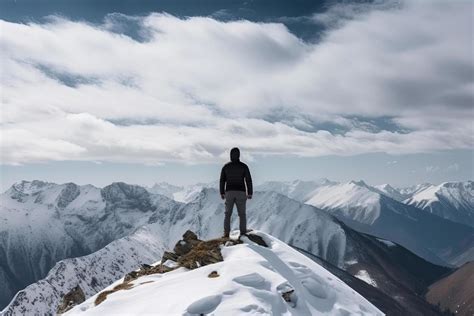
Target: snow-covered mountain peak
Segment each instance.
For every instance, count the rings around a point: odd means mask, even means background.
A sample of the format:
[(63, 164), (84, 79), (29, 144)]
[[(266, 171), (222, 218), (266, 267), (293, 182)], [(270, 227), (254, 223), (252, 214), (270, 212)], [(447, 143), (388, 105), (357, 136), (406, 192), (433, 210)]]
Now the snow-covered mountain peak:
[(383, 194), (400, 202), (406, 199), (407, 195), (402, 194), (399, 190), (393, 187), (389, 184), (382, 184), (374, 187), (381, 192)]
[(21, 181), (13, 184), (12, 187), (13, 188), (17, 191), (26, 194), (33, 194), (46, 188), (49, 187), (56, 185), (55, 183), (47, 182), (39, 180), (27, 181), (28, 180), (23, 180)]
[(204, 183), (198, 183), (186, 186), (179, 186), (167, 183), (168, 182), (160, 182), (147, 189), (150, 193), (156, 194), (160, 194), (179, 202), (185, 203), (190, 202), (200, 193), (203, 188), (218, 188), (219, 186), (218, 179), (213, 181)]
[(287, 196), (293, 199), (303, 202), (312, 196), (312, 192), (318, 188), (322, 186), (334, 185), (338, 182), (334, 182), (324, 178), (322, 179), (307, 181), (300, 180), (286, 181), (268, 181), (258, 185), (254, 187), (256, 191), (273, 191)]
[(377, 192), (377, 190), (368, 186), (364, 181), (349, 181), (351, 182), (328, 186), (324, 186), (319, 188), (312, 192), (312, 197), (306, 201), (306, 203), (323, 209), (336, 209), (342, 212), (347, 212), (351, 213), (351, 217), (358, 221), (368, 224), (372, 223), (380, 216), (380, 202), (381, 194)]
[(420, 191), (404, 201), (404, 203), (420, 208), (436, 215), (453, 221), (472, 226), (474, 226), (474, 181), (466, 181), (464, 182), (445, 182), (439, 185), (431, 185)]
[(362, 180), (353, 180), (349, 181), (350, 186), (351, 185), (358, 186), (368, 187), (368, 185)]
[(64, 315), (109, 315), (124, 314), (128, 315), (147, 314), (178, 315), (200, 315), (204, 314), (227, 315), (236, 315), (245, 313), (267, 315), (347, 315), (351, 314), (366, 315), (384, 315), (376, 307), (323, 267), (279, 240), (261, 232), (254, 232), (261, 237), (269, 247), (260, 246), (245, 238), (244, 243), (221, 248), (223, 261), (189, 270), (183, 267), (163, 274), (153, 274), (142, 276), (128, 283), (121, 279), (105, 290), (112, 290), (119, 285), (127, 289), (110, 292), (103, 301), (96, 305), (98, 293)]
[(401, 194), (407, 198), (408, 198), (419, 192), (435, 185), (431, 184), (432, 183), (420, 183), (422, 184), (418, 184), (411, 186), (405, 187), (401, 187), (397, 188), (400, 193)]

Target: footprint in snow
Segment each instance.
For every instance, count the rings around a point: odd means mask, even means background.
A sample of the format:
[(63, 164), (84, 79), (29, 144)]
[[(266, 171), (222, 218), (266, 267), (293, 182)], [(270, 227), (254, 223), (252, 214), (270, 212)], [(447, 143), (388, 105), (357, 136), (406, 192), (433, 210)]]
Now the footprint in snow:
[(240, 309), (242, 312), (249, 313), (253, 313), (266, 314), (269, 312), (263, 308), (255, 304), (251, 304), (246, 306), (245, 306)]
[(308, 278), (301, 281), (302, 284), (307, 291), (312, 295), (319, 298), (324, 299), (328, 298), (329, 294), (329, 289), (324, 283), (319, 280), (314, 276), (312, 276)]
[(288, 262), (289, 266), (294, 270), (297, 276), (305, 275), (311, 273), (313, 271), (306, 266), (297, 262)]
[(207, 314), (213, 312), (221, 302), (222, 300), (222, 296), (220, 295), (211, 295), (213, 296), (208, 296), (200, 299), (194, 302), (190, 305), (188, 307), (185, 314), (183, 314), (189, 316), (194, 315), (198, 315)]
[(234, 278), (233, 281), (242, 285), (255, 288), (257, 289), (270, 290), (271, 286), (269, 282), (264, 279), (260, 274), (256, 273), (252, 273), (250, 274), (244, 275), (237, 277)]

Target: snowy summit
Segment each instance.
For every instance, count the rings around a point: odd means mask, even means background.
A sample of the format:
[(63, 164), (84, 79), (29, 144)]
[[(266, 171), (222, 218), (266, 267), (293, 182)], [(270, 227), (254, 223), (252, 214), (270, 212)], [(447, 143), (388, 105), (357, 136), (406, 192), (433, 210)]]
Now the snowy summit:
[[(104, 290), (69, 311), (64, 315), (136, 315), (140, 314), (167, 315), (235, 315), (246, 314), (273, 315), (384, 315), (381, 311), (335, 276), (314, 261), (274, 237), (261, 232), (252, 232), (253, 236), (261, 237), (267, 246), (255, 243), (245, 236), (240, 239), (244, 242), (239, 244), (229, 243), (220, 246), (223, 261), (191, 269), (179, 267), (169, 272), (144, 275), (130, 281), (125, 278), (120, 279)], [(230, 235), (232, 240), (237, 240), (236, 232)], [(106, 290), (108, 294), (98, 299)], [(159, 262), (152, 266), (159, 266)]]

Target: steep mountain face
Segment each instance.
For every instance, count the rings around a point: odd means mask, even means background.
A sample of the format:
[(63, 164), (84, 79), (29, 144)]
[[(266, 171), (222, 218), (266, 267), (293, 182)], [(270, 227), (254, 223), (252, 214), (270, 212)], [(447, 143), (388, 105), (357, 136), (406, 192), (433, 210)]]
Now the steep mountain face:
[(46, 276), (47, 272), (60, 260), (86, 255), (102, 248), (109, 243), (132, 232), (145, 224), (162, 210), (172, 207), (177, 203), (164, 197), (152, 197), (144, 188), (123, 183), (114, 183), (102, 189), (89, 185), (81, 186), (71, 183), (61, 185), (39, 181), (24, 181), (14, 185), (0, 196), (0, 277), (0, 308), (4, 307), (18, 290)]
[(426, 295), (426, 299), (434, 305), (439, 305), (440, 309), (443, 310), (449, 309), (453, 314), (466, 316), (474, 314), (474, 262), (468, 262), (452, 273), (431, 285)]
[(389, 184), (382, 184), (374, 187), (377, 189), (387, 196), (391, 198), (400, 202), (410, 197), (411, 195), (407, 193), (403, 194), (399, 189), (394, 188)]
[[(384, 315), (380, 310), (326, 269), (290, 247), (283, 242), (267, 234), (254, 232), (263, 238), (268, 247), (260, 246), (245, 238), (245, 243), (221, 248), (224, 261), (190, 270), (182, 268), (166, 273), (142, 276), (128, 283), (127, 290), (117, 290), (97, 304), (99, 294), (90, 298), (70, 311), (66, 315), (86, 314), (91, 315), (111, 315), (119, 313), (130, 315), (145, 314), (154, 314), (158, 311), (164, 315), (200, 315), (204, 314), (235, 315), (246, 313), (269, 315), (318, 315), (322, 314), (339, 315), (357, 314), (362, 315)], [(122, 279), (107, 288), (113, 290), (118, 284), (124, 284)]]
[[(187, 228), (197, 232), (202, 239), (213, 238), (222, 234), (224, 206), (216, 189), (203, 189), (193, 202), (187, 204), (171, 203), (166, 207), (162, 207), (148, 219), (148, 223), (129, 236), (110, 243), (107, 247), (85, 257), (71, 260), (63, 260), (56, 265), (44, 280), (30, 286), (18, 294), (6, 310), (16, 314), (20, 311), (26, 311), (30, 314), (54, 313), (61, 296), (68, 292), (78, 284), (83, 288), (87, 298), (98, 289), (106, 286), (127, 268), (134, 269), (141, 263), (151, 263), (162, 254), (162, 249), (171, 248)], [(403, 304), (414, 293), (411, 289), (402, 291), (402, 284), (419, 284), (412, 275), (404, 273), (404, 268), (400, 269), (381, 259), (365, 248), (375, 247), (373, 243), (381, 247), (387, 247), (382, 241), (372, 241), (354, 231), (325, 212), (314, 207), (291, 199), (275, 192), (256, 192), (253, 199), (248, 201), (249, 227), (261, 230), (277, 236), (284, 241), (308, 252), (317, 255), (333, 265), (349, 271), (355, 275), (365, 273), (374, 278), (380, 288), (384, 288), (386, 283), (394, 282), (389, 275), (396, 272), (398, 283), (389, 289), (399, 288), (397, 299)], [(153, 205), (165, 204), (163, 196), (151, 194), (150, 199)], [(130, 205), (141, 205), (141, 195), (137, 194), (126, 202)], [(233, 228), (238, 226), (238, 218), (235, 213), (232, 220)], [(37, 302), (49, 302), (46, 306)]]
[(401, 195), (405, 197), (405, 199), (409, 198), (414, 195), (428, 188), (433, 186), (433, 184), (429, 183), (420, 183), (422, 184), (417, 184), (412, 186), (396, 188), (396, 189)]
[(474, 227), (474, 181), (467, 181), (465, 182), (449, 182), (443, 183), (437, 186), (431, 186), (420, 191), (404, 201), (404, 203), (411, 205), (424, 210), (430, 213), (449, 220), (455, 222), (467, 225)]
[[(385, 260), (383, 256), (375, 256), (369, 250), (365, 261), (355, 263), (346, 271), (334, 266), (326, 261), (303, 250), (296, 248), (299, 251), (331, 272), (367, 299), (378, 308), (387, 315), (418, 315), (422, 316), (431, 315), (439, 315), (438, 309), (421, 298), (422, 297), (410, 288), (405, 287), (404, 284), (414, 280), (417, 284), (420, 282), (410, 269), (404, 271), (404, 268)], [(397, 247), (415, 257), (415, 256), (403, 248), (394, 244), (393, 247)], [(383, 246), (378, 245), (377, 249), (383, 252)], [(439, 271), (431, 271), (430, 273), (437, 276)], [(386, 269), (387, 265), (390, 268), (395, 267), (396, 270)], [(393, 277), (393, 273), (398, 276), (398, 280)], [(406, 278), (407, 275), (402, 275), (408, 273), (410, 277)], [(372, 239), (369, 235), (366, 239)], [(441, 269), (444, 267), (435, 266)]]
[(178, 192), (183, 190), (185, 188), (182, 186), (178, 186), (174, 185), (164, 182), (159, 182), (161, 183), (156, 183), (151, 187), (146, 188), (150, 193), (163, 195), (169, 198), (173, 199), (174, 197), (174, 193)]
[(163, 195), (168, 197), (174, 200), (179, 202), (186, 203), (190, 202), (196, 198), (200, 193), (203, 188), (218, 188), (219, 184), (217, 180), (207, 183), (199, 183), (187, 186), (177, 186), (171, 185), (165, 182), (157, 183), (152, 187), (147, 189), (150, 193)]
[(151, 263), (161, 256), (165, 249), (160, 232), (156, 230), (151, 231), (146, 228), (142, 228), (131, 235), (114, 241), (96, 252), (82, 257), (61, 260), (52, 268), (44, 279), (29, 285), (24, 289), (18, 292), (10, 303), (0, 314), (4, 316), (19, 315), (55, 315), (59, 303), (62, 297), (77, 285), (82, 289), (86, 297), (90, 297), (117, 280), (127, 273), (138, 268), (144, 263)]
[(396, 242), (418, 255), (431, 262), (442, 265), (447, 263), (454, 264), (463, 263), (463, 260), (472, 260), (470, 255), (474, 245), (474, 230), (470, 227), (448, 221), (412, 206), (401, 203), (385, 195), (378, 190), (362, 182), (353, 182), (319, 187), (312, 192), (312, 197), (304, 202), (322, 209), (338, 218), (356, 230)]
[[(193, 202), (186, 204), (172, 203), (156, 210), (147, 219), (147, 224), (130, 236), (133, 242), (128, 246), (120, 241), (109, 244), (108, 249), (119, 248), (112, 253), (119, 253), (124, 249), (132, 248), (140, 250), (140, 254), (128, 251), (123, 251), (123, 256), (117, 256), (118, 259), (109, 259), (109, 255), (101, 250), (84, 258), (84, 260), (64, 260), (56, 266), (68, 268), (53, 269), (46, 279), (27, 288), (14, 298), (8, 309), (19, 311), (26, 310), (33, 314), (43, 314), (45, 307), (36, 305), (38, 301), (47, 301), (50, 313), (54, 313), (60, 294), (66, 293), (78, 284), (91, 284), (91, 278), (95, 276), (95, 287), (89, 286), (84, 287), (87, 297), (92, 290), (104, 285), (116, 276), (116, 268), (117, 260), (137, 262), (136, 258), (129, 258), (135, 254), (137, 258), (146, 259), (156, 255), (156, 249), (170, 248), (173, 242), (180, 238), (186, 228), (196, 231), (201, 238), (221, 236), (223, 227), (224, 207), (217, 190), (213, 189), (203, 189)], [(322, 211), (273, 192), (257, 192), (248, 203), (249, 227), (261, 229), (278, 235), (283, 239), (291, 242), (302, 248), (317, 254), (336, 265), (341, 266), (348, 260), (354, 260), (356, 252), (347, 253), (345, 232), (340, 223), (331, 216)], [(140, 200), (144, 198), (139, 189), (139, 194), (130, 195), (114, 194), (113, 205), (133, 205), (137, 207), (147, 203)], [(74, 273), (63, 275), (61, 271), (87, 271), (87, 265), (103, 266), (97, 273), (90, 269), (88, 273)], [(151, 205), (160, 204), (153, 199), (165, 200), (163, 196), (150, 194)], [(237, 226), (238, 216), (233, 216), (233, 226)], [(146, 251), (148, 245), (153, 245), (153, 251)], [(109, 198), (108, 193), (103, 193), (105, 197)], [(60, 280), (55, 283), (50, 280)]]
[(359, 253), (358, 260), (346, 265), (344, 270), (348, 273), (366, 282), (397, 301), (408, 312), (402, 314), (413, 315), (437, 315), (438, 311), (423, 300), (422, 296), (432, 282), (449, 272), (450, 268), (435, 265), (415, 255), (403, 247), (395, 243), (368, 235), (358, 233), (352, 230), (348, 230), (347, 234), (354, 243), (354, 249)]
[(271, 181), (265, 182), (259, 185), (255, 186), (255, 191), (271, 191), (276, 192), (296, 200), (305, 202), (304, 201), (308, 200), (312, 196), (312, 192), (318, 188), (324, 186), (338, 184), (335, 182), (333, 182), (327, 179), (322, 179), (314, 181), (304, 181), (300, 180), (288, 181)]

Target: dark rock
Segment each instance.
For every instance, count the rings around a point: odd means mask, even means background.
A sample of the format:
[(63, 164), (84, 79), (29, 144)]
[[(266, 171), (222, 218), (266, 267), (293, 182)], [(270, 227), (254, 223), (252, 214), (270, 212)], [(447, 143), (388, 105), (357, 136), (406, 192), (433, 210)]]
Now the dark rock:
[(56, 200), (58, 208), (64, 208), (68, 205), (79, 196), (80, 192), (80, 187), (73, 183), (67, 183), (63, 189), (61, 191)]
[(197, 235), (193, 232), (191, 230), (187, 230), (183, 235), (183, 240), (185, 241), (196, 240), (197, 242), (198, 238)]
[(101, 189), (101, 194), (102, 198), (106, 201), (106, 209), (111, 210), (119, 208), (124, 209), (137, 209), (143, 212), (153, 211), (156, 210), (156, 206), (154, 206), (151, 200), (150, 194), (145, 188), (135, 185), (131, 185), (121, 182), (115, 182)]
[(176, 262), (178, 261), (179, 256), (176, 254), (172, 252), (165, 251), (163, 254), (161, 262), (163, 263), (164, 262), (168, 260), (170, 260)]
[(287, 302), (290, 306), (295, 307), (297, 302), (298, 298), (292, 285), (287, 282), (284, 283), (280, 284), (276, 289), (281, 295), (285, 302)]
[(192, 247), (190, 251), (183, 255), (178, 259), (179, 266), (185, 267), (189, 269), (194, 269), (203, 266), (223, 261), (220, 247), (225, 244), (228, 240), (224, 238), (220, 238), (207, 241), (202, 241), (198, 244), (196, 246)]
[(69, 310), (73, 307), (85, 301), (85, 296), (83, 291), (79, 285), (78, 285), (66, 294), (63, 297), (57, 309), (57, 313), (60, 314), (64, 313)]
[(192, 249), (193, 245), (190, 243), (183, 240), (179, 240), (181, 241), (178, 241), (173, 250), (174, 250), (174, 254), (175, 253), (179, 256), (181, 256), (187, 254)]
[(128, 282), (137, 278), (141, 274), (137, 271), (132, 271), (127, 274), (126, 274), (124, 278), (124, 282)]
[(213, 271), (207, 276), (210, 278), (215, 278), (220, 276), (217, 271)]
[(264, 241), (262, 237), (254, 234), (248, 234), (244, 235), (247, 236), (250, 240), (259, 245), (264, 247), (268, 247), (267, 243)]

